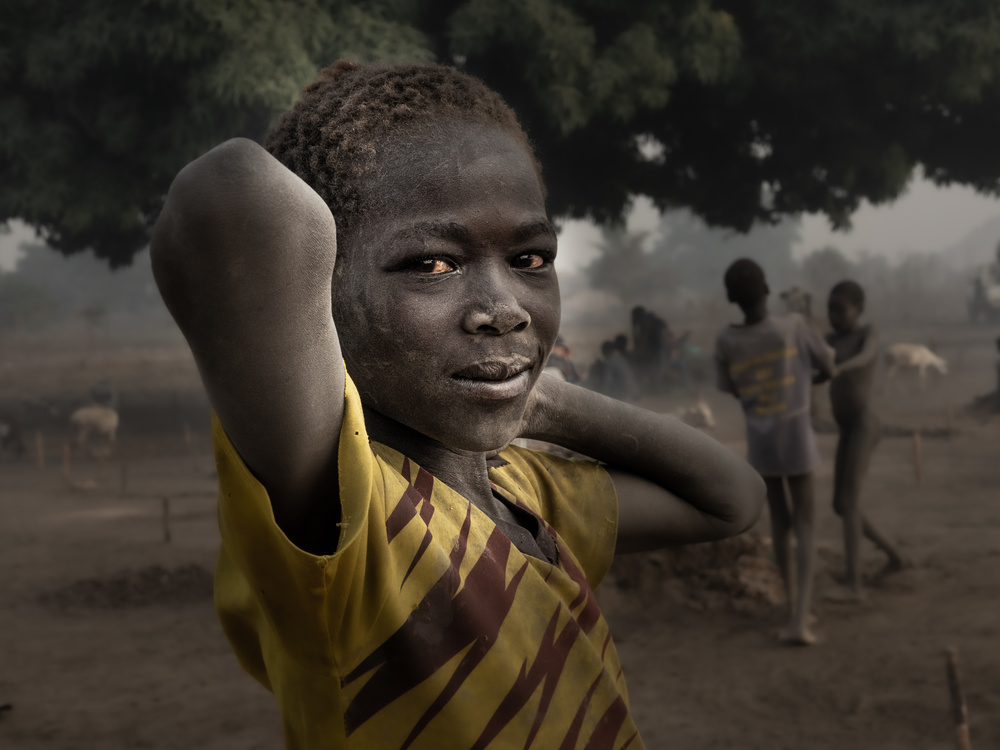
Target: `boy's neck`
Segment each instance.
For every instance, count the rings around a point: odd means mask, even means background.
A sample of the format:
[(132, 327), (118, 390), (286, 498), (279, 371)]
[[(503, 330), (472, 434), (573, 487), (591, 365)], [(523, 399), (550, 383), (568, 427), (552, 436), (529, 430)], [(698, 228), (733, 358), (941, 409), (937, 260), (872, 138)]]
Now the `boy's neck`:
[(410, 459), (433, 476), (481, 508), (491, 506), (494, 502), (488, 474), (485, 453), (463, 451), (452, 448), (376, 411), (364, 407), (365, 423), (370, 439), (392, 448)]
[(864, 327), (861, 323), (856, 323), (850, 327), (841, 330), (835, 329), (832, 330), (834, 336), (841, 338), (847, 337), (861, 332)]
[(766, 298), (759, 302), (749, 306), (741, 308), (744, 314), (744, 325), (753, 325), (762, 321), (768, 316), (767, 303)]

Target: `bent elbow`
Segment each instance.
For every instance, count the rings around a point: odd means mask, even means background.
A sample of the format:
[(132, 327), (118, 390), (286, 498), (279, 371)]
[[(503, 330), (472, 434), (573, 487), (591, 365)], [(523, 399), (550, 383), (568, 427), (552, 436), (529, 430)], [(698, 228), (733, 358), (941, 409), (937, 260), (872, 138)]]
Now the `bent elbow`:
[(741, 534), (754, 526), (760, 517), (766, 502), (766, 485), (761, 475), (751, 469), (751, 475), (747, 483), (743, 498), (739, 505), (739, 510), (733, 524), (739, 529), (734, 533)]
[(766, 486), (762, 477), (747, 464), (746, 471), (733, 484), (728, 496), (728, 512), (720, 529), (725, 537), (736, 536), (745, 532), (754, 526), (760, 517), (766, 501)]

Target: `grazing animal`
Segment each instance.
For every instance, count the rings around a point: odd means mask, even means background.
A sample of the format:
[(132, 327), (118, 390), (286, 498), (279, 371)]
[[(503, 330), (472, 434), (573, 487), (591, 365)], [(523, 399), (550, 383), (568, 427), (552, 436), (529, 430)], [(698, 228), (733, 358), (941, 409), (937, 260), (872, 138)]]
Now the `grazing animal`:
[(77, 442), (82, 447), (86, 445), (91, 436), (101, 437), (107, 440), (110, 445), (114, 446), (119, 420), (118, 412), (105, 406), (91, 405), (77, 409), (70, 417), (70, 423), (78, 428)]
[(714, 428), (716, 424), (713, 413), (708, 405), (703, 398), (699, 396), (695, 405), (677, 409), (675, 413), (679, 419), (689, 425), (698, 428)]
[(929, 367), (935, 369), (942, 374), (947, 374), (948, 370), (946, 361), (921, 344), (899, 343), (888, 346), (885, 356), (890, 368), (887, 374), (887, 379), (891, 379), (901, 370), (917, 370), (919, 385), (922, 391), (926, 384), (926, 373)]

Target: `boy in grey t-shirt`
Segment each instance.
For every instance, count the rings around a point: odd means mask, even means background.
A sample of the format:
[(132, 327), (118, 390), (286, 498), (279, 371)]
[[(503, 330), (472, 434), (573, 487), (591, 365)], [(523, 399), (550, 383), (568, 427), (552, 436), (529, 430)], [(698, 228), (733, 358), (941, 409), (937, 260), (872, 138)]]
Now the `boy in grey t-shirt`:
[[(808, 645), (816, 642), (807, 621), (812, 593), (814, 550), (814, 505), (812, 473), (819, 461), (810, 419), (810, 386), (834, 375), (834, 352), (800, 314), (771, 318), (767, 312), (768, 287), (762, 268), (750, 259), (738, 259), (727, 269), (724, 279), (729, 300), (742, 308), (745, 323), (726, 327), (717, 338), (715, 354), (718, 388), (735, 395), (741, 402), (746, 418), (749, 463), (761, 474), (766, 482), (775, 554), (784, 581), (789, 608), (790, 626), (781, 638), (789, 644)], [(797, 542), (794, 593), (792, 584), (789, 540), (793, 532)]]

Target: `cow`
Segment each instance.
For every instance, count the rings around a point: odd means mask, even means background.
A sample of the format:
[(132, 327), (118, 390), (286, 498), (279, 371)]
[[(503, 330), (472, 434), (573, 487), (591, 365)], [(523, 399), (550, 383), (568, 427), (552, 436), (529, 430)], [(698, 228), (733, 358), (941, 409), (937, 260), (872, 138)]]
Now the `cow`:
[(948, 374), (947, 362), (924, 345), (908, 343), (897, 343), (891, 345), (886, 349), (885, 358), (890, 367), (886, 378), (891, 380), (900, 370), (917, 370), (920, 389), (923, 390), (926, 384), (926, 373), (929, 367), (935, 369), (942, 374)]
[(109, 448), (114, 446), (119, 420), (117, 412), (107, 407), (98, 405), (90, 405), (77, 409), (70, 417), (70, 423), (78, 428), (77, 442), (82, 447), (86, 446), (90, 437), (94, 436), (104, 438), (107, 442)]

